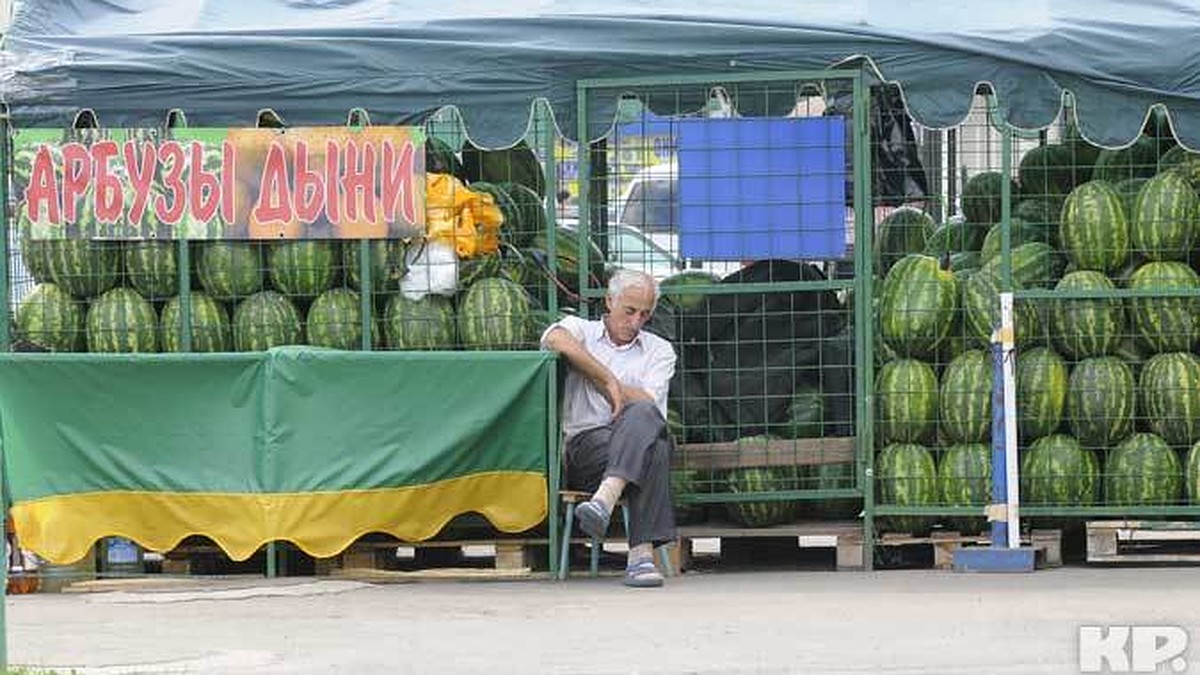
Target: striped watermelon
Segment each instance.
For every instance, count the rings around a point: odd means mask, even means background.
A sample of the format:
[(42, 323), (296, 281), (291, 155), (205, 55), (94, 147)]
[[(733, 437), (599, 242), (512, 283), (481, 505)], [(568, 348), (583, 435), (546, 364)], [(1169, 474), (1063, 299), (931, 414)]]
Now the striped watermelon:
[(879, 312), (882, 337), (889, 346), (900, 354), (916, 358), (930, 357), (950, 332), (958, 299), (957, 281), (950, 271), (941, 269), (935, 258), (919, 254), (909, 254), (895, 264), (882, 283)]
[[(1011, 250), (1010, 257), (1011, 270), (1010, 276), (1014, 289), (1039, 288), (1051, 288), (1060, 280), (1066, 264), (1065, 259), (1047, 243), (1039, 241), (1031, 241), (1017, 246)], [(998, 251), (995, 256), (984, 262), (983, 269), (991, 270), (1000, 278), (1003, 260)]]
[(1154, 175), (1158, 170), (1159, 152), (1160, 144), (1157, 139), (1149, 135), (1142, 135), (1130, 146), (1117, 150), (1102, 149), (1096, 159), (1092, 174), (1092, 180), (1105, 181), (1114, 184), (1122, 180), (1141, 177), (1148, 178)]
[[(990, 171), (972, 175), (963, 187), (962, 198), (963, 212), (968, 222), (973, 223), (990, 225), (1000, 221), (1002, 206), (1002, 187), (1005, 179), (1000, 172)], [(1020, 193), (1016, 183), (1011, 183), (1011, 196), (1015, 199)], [(970, 248), (977, 249), (983, 241), (978, 241)]]
[[(758, 500), (730, 502), (726, 505), (729, 516), (742, 527), (765, 527), (787, 523), (798, 517), (799, 503), (795, 500)], [(795, 488), (795, 471), (780, 467), (732, 468), (727, 477), (728, 492), (735, 495), (752, 494), (766, 494)], [(739, 442), (755, 442), (755, 437), (739, 439)]]
[[(1121, 300), (1116, 298), (1092, 299), (1063, 299), (1054, 301), (1054, 310), (1051, 315), (1052, 333), (1056, 346), (1070, 359), (1080, 359), (1114, 353), (1126, 329), (1126, 321)], [(1068, 272), (1055, 287), (1055, 291), (1115, 291), (1115, 286), (1103, 273), (1089, 270)]]
[(86, 318), (86, 330), (88, 351), (98, 353), (134, 353), (158, 351), (158, 318), (152, 304), (132, 289), (125, 287), (117, 287), (106, 292), (90, 304)]
[(1196, 442), (1191, 448), (1186, 455), (1186, 464), (1184, 470), (1184, 476), (1186, 488), (1186, 494), (1190, 503), (1200, 503), (1200, 442)]
[(818, 438), (823, 437), (825, 417), (825, 397), (819, 388), (798, 387), (793, 395), (787, 410), (787, 421), (783, 431), (780, 435), (786, 438)]
[(537, 234), (547, 229), (547, 218), (542, 199), (537, 192), (524, 184), (509, 182), (502, 182), (497, 185), (505, 191), (515, 206), (518, 218), (516, 223), (508, 225), (508, 232), (515, 246), (527, 246)]
[[(1154, 353), (1191, 351), (1200, 339), (1200, 294), (1187, 297), (1139, 297), (1130, 299), (1131, 314), (1133, 327), (1144, 344)], [(1135, 270), (1129, 281), (1128, 288), (1140, 290), (1184, 290), (1200, 291), (1200, 276), (1186, 264), (1178, 262), (1148, 262)]]
[(1135, 203), (1130, 227), (1133, 250), (1151, 260), (1186, 260), (1188, 254), (1196, 241), (1200, 224), (1200, 198), (1181, 171), (1170, 171), (1153, 176), (1140, 190)]
[(1038, 439), (1022, 456), (1019, 467), (1021, 502), (1030, 505), (1084, 506), (1095, 504), (1099, 499), (1100, 477), (1099, 462), (1095, 453), (1082, 447), (1078, 440), (1071, 436), (1060, 434), (1055, 434)]
[(1114, 505), (1159, 505), (1176, 503), (1180, 498), (1182, 491), (1183, 474), (1179, 458), (1165, 440), (1153, 433), (1137, 433), (1123, 441), (1109, 454), (1105, 463), (1105, 496), (1107, 503)]
[[(205, 294), (193, 292), (189, 297), (190, 302), (191, 352), (222, 352), (229, 351), (231, 347), (231, 328), (225, 307)], [(164, 352), (183, 352), (181, 332), (183, 325), (180, 298), (176, 296), (169, 299), (162, 309), (160, 325)]]
[(1074, 185), (1073, 166), (1074, 154), (1070, 145), (1060, 144), (1039, 145), (1026, 152), (1019, 162), (1018, 177), (1022, 194), (1029, 196), (1064, 196), (1070, 192)]
[(1062, 357), (1049, 348), (1039, 347), (1018, 353), (1016, 372), (1016, 401), (1020, 444), (1027, 446), (1034, 440), (1055, 433), (1062, 421), (1068, 382), (1068, 368)]
[(37, 283), (45, 283), (51, 280), (46, 253), (46, 240), (36, 240), (32, 238), (32, 224), (29, 219), (27, 205), (23, 202), (20, 209), (17, 226), (20, 252), (27, 271)]
[(1150, 430), (1172, 445), (1185, 447), (1200, 439), (1200, 358), (1188, 352), (1158, 354), (1147, 361), (1141, 371), (1139, 381), (1139, 394), (1142, 412), (1147, 420)]
[[(1049, 242), (1050, 234), (1047, 225), (1031, 223), (1013, 216), (1010, 220), (1010, 246), (1014, 250), (1022, 244), (1032, 242)], [(1000, 255), (1003, 239), (1003, 223), (996, 223), (988, 231), (984, 239), (980, 252), (981, 260), (985, 263)]]
[(455, 314), (451, 299), (445, 296), (427, 295), (419, 300), (413, 300), (397, 292), (390, 297), (385, 312), (384, 327), (388, 348), (395, 350), (448, 350), (455, 348)]
[(718, 284), (721, 278), (708, 272), (696, 270), (688, 270), (668, 277), (662, 280), (659, 285), (662, 298), (670, 302), (684, 312), (692, 312), (707, 307), (707, 296), (699, 293), (672, 292), (672, 289), (699, 286), (710, 286)]
[(1060, 240), (1067, 256), (1076, 269), (1094, 270), (1107, 273), (1119, 270), (1128, 258), (1130, 245), (1129, 225), (1118, 194), (1111, 185), (1105, 182), (1093, 180), (1074, 189), (1065, 201), (1060, 226)]
[(84, 306), (64, 290), (52, 283), (42, 283), (35, 287), (22, 301), (16, 313), (15, 322), (17, 337), (52, 352), (80, 351), (84, 342)]
[(126, 275), (130, 283), (141, 295), (152, 300), (169, 298), (177, 293), (179, 286), (176, 244), (174, 241), (152, 240), (126, 241), (123, 246), (123, 256)]
[(941, 417), (941, 429), (953, 443), (976, 443), (985, 441), (990, 437), (992, 400), (993, 366), (991, 355), (981, 350), (969, 350), (955, 358), (946, 368), (942, 376), (940, 391)]
[(938, 383), (933, 368), (926, 363), (913, 359), (899, 359), (885, 364), (877, 373), (875, 387), (877, 410), (875, 433), (880, 443), (884, 445), (895, 442), (920, 442), (932, 439), (936, 428), (939, 400)]
[(457, 321), (459, 336), (464, 348), (488, 350), (505, 349), (519, 349), (527, 346), (533, 341), (530, 298), (524, 288), (510, 280), (494, 277), (489, 277), (478, 281), (469, 288), (459, 303)]
[[(877, 503), (884, 505), (911, 506), (935, 506), (938, 500), (938, 485), (935, 461), (928, 447), (915, 444), (893, 444), (882, 449), (876, 458)], [(933, 525), (932, 519), (924, 516), (888, 516), (878, 518), (880, 528), (886, 531), (895, 532), (923, 533)]]
[(237, 300), (261, 291), (263, 284), (263, 264), (262, 248), (260, 244), (249, 242), (221, 241), (199, 242), (197, 253), (197, 273), (201, 284), (208, 294), (219, 300)]
[(1189, 151), (1182, 146), (1175, 146), (1165, 153), (1159, 160), (1159, 173), (1174, 170), (1181, 173), (1186, 180), (1196, 189), (1200, 189), (1200, 152)]
[(978, 532), (986, 526), (986, 520), (982, 515), (982, 507), (990, 503), (992, 499), (992, 452), (990, 446), (981, 443), (951, 445), (943, 451), (938, 467), (938, 484), (941, 503), (947, 506), (957, 507), (978, 506), (982, 517), (952, 519), (952, 526), (965, 532)]
[[(852, 462), (819, 464), (801, 468), (802, 487), (813, 490), (856, 489), (856, 465)], [(807, 500), (801, 505), (812, 516), (825, 519), (845, 519), (854, 518), (862, 511), (862, 499), (848, 497), (813, 500)]]
[[(964, 333), (978, 343), (990, 344), (993, 332), (999, 325), (1001, 317), (1000, 312), (999, 295), (1001, 285), (996, 268), (985, 266), (971, 275), (964, 286), (963, 301), (965, 314), (964, 321)], [(1035, 304), (1026, 300), (1016, 300), (1014, 304), (1014, 322), (1017, 344), (1031, 346), (1041, 341), (1043, 336), (1042, 319)]]
[(1111, 356), (1086, 359), (1077, 363), (1068, 380), (1066, 409), (1068, 419), (1074, 434), (1085, 447), (1106, 448), (1129, 435), (1133, 430), (1133, 417), (1135, 409), (1135, 391), (1134, 378), (1130, 367), (1121, 359)]
[(275, 291), (260, 291), (241, 301), (235, 309), (232, 322), (233, 346), (235, 351), (263, 351), (276, 346), (302, 344), (302, 324), (296, 308), (288, 298)]
[[(924, 253), (940, 259), (948, 253), (977, 252), (983, 235), (987, 230), (987, 226), (967, 223), (965, 217), (960, 214), (952, 217), (935, 227), (928, 237), (925, 244)], [(974, 249), (969, 245), (973, 242), (977, 244)]]
[(61, 288), (77, 298), (89, 298), (96, 297), (116, 286), (120, 275), (120, 244), (116, 242), (93, 241), (84, 239), (58, 239), (44, 241), (46, 265), (50, 278)]
[(932, 217), (920, 209), (909, 207), (901, 207), (888, 214), (878, 225), (875, 240), (875, 274), (881, 277), (885, 276), (892, 266), (907, 254), (923, 252), (927, 240), (934, 232), (934, 223)]
[(315, 299), (308, 310), (306, 320), (306, 337), (309, 345), (342, 350), (362, 350), (362, 323), (361, 297), (358, 292), (344, 288), (336, 288), (324, 292)]
[[(372, 292), (376, 294), (385, 293), (398, 287), (398, 280), (402, 277), (401, 270), (404, 260), (403, 245), (398, 240), (371, 240), (369, 244), (369, 261)], [(361, 291), (360, 245), (358, 241), (347, 241), (342, 244), (342, 263), (349, 285), (355, 289)]]
[(1133, 178), (1120, 181), (1113, 186), (1120, 198), (1122, 206), (1126, 216), (1127, 221), (1132, 228), (1135, 221), (1137, 199), (1142, 189), (1149, 180), (1146, 178)]
[(278, 242), (271, 245), (269, 255), (269, 275), (275, 289), (289, 296), (301, 298), (313, 298), (331, 287), (334, 281), (336, 270), (335, 262), (339, 260), (338, 242), (322, 240), (303, 240)]
[(1059, 226), (1063, 203), (1065, 199), (1065, 195), (1048, 198), (1024, 198), (1016, 206), (1012, 214), (1012, 218), (1020, 220), (1045, 230), (1048, 234), (1046, 241), (1055, 247), (1059, 247)]
[(704, 521), (705, 508), (703, 503), (685, 503), (680, 500), (681, 495), (692, 495), (702, 491), (702, 487), (706, 482), (706, 472), (692, 469), (672, 469), (670, 473), (671, 492), (673, 499), (675, 518), (677, 524), (686, 524)]

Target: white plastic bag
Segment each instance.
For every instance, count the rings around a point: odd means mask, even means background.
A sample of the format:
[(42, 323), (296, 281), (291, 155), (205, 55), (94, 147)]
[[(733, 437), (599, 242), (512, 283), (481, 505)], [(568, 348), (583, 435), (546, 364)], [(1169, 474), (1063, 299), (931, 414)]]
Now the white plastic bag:
[(411, 243), (406, 249), (407, 274), (400, 279), (400, 289), (404, 296), (412, 300), (419, 300), (429, 293), (452, 296), (457, 288), (458, 262), (453, 244), (444, 241), (418, 240)]

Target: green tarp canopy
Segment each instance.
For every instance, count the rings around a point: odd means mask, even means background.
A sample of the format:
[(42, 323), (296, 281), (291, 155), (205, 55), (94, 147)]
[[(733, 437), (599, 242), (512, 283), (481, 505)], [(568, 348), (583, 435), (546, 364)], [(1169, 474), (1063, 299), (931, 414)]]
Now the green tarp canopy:
[[(946, 128), (964, 120), (978, 82), (991, 84), (1003, 117), (1020, 128), (1041, 128), (1055, 121), (1067, 90), (1074, 95), (1083, 136), (1099, 145), (1120, 146), (1135, 139), (1152, 104), (1167, 108), (1176, 135), (1190, 148), (1200, 148), (1200, 11), (1182, 3), (1159, 0), (1131, 3), (1118, 0), (1017, 0), (995, 3), (816, 0), (812, 2), (679, 0), (526, 0), (431, 3), (403, 0), (28, 0), (20, 3), (5, 45), (0, 90), (18, 126), (66, 126), (81, 108), (94, 108), (103, 126), (159, 126), (170, 108), (184, 111), (191, 126), (251, 126), (259, 109), (272, 108), (290, 125), (337, 125), (355, 106), (368, 111), (374, 124), (396, 124), (415, 113), (452, 105), (459, 108), (472, 139), (488, 148), (510, 144), (525, 134), (534, 102), (547, 101), (562, 132), (576, 137), (576, 82), (586, 78), (817, 69), (864, 60), (877, 77), (900, 84), (911, 113), (923, 125)], [(590, 137), (607, 131), (619, 91), (592, 100)]]

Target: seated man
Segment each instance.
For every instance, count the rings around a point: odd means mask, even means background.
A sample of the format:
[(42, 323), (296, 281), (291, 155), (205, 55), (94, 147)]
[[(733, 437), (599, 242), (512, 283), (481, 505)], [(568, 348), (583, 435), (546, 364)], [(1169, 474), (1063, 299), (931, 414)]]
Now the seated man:
[(619, 270), (610, 278), (606, 298), (607, 313), (597, 321), (568, 316), (546, 330), (541, 339), (542, 347), (562, 354), (569, 367), (564, 393), (563, 425), (566, 438), (567, 487), (594, 493), (592, 498), (576, 507), (581, 528), (590, 536), (601, 537), (606, 533), (614, 506), (624, 494), (630, 522), (628, 537), (630, 548), (624, 584), (639, 587), (661, 586), (664, 578), (654, 565), (653, 547), (675, 540), (675, 527), (669, 477), (672, 443), (666, 429), (665, 416), (669, 381), (674, 373), (676, 356), (669, 342), (641, 329), (653, 313), (659, 294), (655, 279), (641, 272)]

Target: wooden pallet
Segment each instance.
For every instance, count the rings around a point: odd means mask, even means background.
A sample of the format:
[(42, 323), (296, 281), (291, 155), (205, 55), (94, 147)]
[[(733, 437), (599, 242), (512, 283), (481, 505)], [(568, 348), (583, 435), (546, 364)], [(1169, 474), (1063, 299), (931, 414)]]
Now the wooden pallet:
[(337, 556), (316, 560), (316, 575), (336, 574), (344, 576), (351, 570), (387, 571), (399, 565), (408, 568), (465, 568), (464, 561), (473, 561), (476, 569), (480, 568), (487, 559), (491, 560), (490, 569), (509, 572), (526, 572), (543, 565), (547, 558), (548, 539), (542, 538), (507, 538), (503, 539), (485, 539), (403, 542), (395, 540), (359, 540)]
[[(952, 531), (936, 531), (927, 536), (916, 537), (906, 533), (885, 533), (876, 539), (877, 546), (892, 547), (930, 545), (933, 550), (933, 568), (947, 570), (952, 569), (954, 552), (960, 548), (986, 546), (991, 544), (990, 538), (984, 535), (966, 535)], [(1035, 551), (1036, 564), (1040, 567), (1060, 567), (1062, 563), (1061, 530), (1032, 530), (1029, 535), (1022, 535), (1022, 544), (1032, 546)]]
[(1200, 522), (1114, 520), (1110, 521), (1090, 521), (1086, 523), (1086, 535), (1087, 563), (1193, 563), (1200, 562)]
[(788, 439), (772, 439), (768, 443), (742, 444), (735, 442), (680, 444), (673, 456), (673, 466), (678, 469), (709, 470), (722, 470), (746, 467), (792, 466), (849, 463), (855, 462), (855, 437), (827, 437), (822, 438)]
[(679, 538), (678, 545), (672, 548), (671, 555), (675, 573), (690, 569), (694, 541), (701, 539), (739, 539), (796, 538), (798, 548), (836, 548), (836, 568), (840, 570), (863, 570), (863, 545), (861, 524), (853, 521), (812, 521), (785, 525), (757, 528), (743, 528), (731, 525), (717, 524), (687, 525), (678, 527)]

